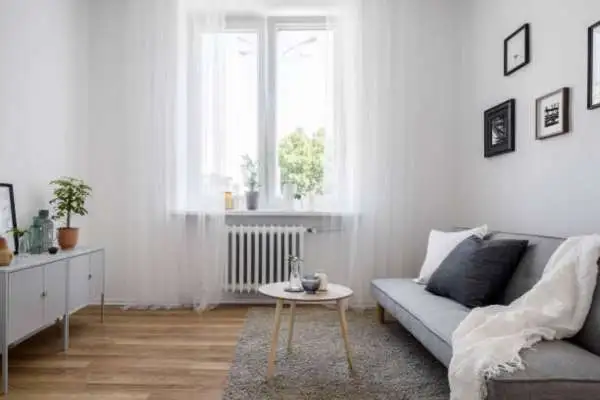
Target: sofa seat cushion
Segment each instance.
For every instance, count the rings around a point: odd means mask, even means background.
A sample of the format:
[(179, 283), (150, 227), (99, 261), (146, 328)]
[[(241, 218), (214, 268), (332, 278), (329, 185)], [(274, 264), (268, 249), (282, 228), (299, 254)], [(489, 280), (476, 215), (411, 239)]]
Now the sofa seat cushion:
[(377, 279), (372, 281), (373, 294), (377, 300), (384, 308), (401, 322), (404, 327), (408, 330), (443, 363), (448, 366), (451, 356), (451, 340), (453, 332), (470, 311), (468, 308), (450, 299), (434, 295), (426, 291), (424, 285), (418, 284), (411, 279)]
[(519, 400), (524, 399), (541, 398), (550, 400), (567, 399), (585, 399), (600, 398), (600, 357), (567, 341), (542, 341), (532, 348), (521, 352), (526, 368), (508, 375), (496, 377), (487, 382), (489, 398)]

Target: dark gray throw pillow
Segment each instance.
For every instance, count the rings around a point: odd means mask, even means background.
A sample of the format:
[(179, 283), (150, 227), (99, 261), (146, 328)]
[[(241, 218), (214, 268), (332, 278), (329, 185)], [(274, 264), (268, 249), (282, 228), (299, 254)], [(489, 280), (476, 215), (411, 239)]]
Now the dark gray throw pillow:
[(495, 303), (505, 288), (528, 245), (528, 240), (485, 240), (472, 235), (459, 244), (444, 260), (432, 275), (426, 287), (429, 292), (452, 299), (470, 308), (484, 306)]

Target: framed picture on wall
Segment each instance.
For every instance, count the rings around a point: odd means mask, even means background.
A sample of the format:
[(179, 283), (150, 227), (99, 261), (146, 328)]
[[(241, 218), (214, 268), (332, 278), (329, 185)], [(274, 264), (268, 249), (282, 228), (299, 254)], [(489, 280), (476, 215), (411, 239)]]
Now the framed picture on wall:
[(509, 152), (515, 151), (515, 99), (511, 99), (489, 109), (484, 112), (484, 157), (490, 157)]
[(504, 40), (504, 76), (510, 75), (526, 65), (530, 62), (530, 27), (527, 22)]
[(587, 93), (588, 101), (588, 109), (594, 109), (600, 107), (600, 21), (588, 28), (588, 95)]
[(15, 253), (18, 249), (18, 238), (11, 233), (9, 235), (7, 232), (17, 227), (16, 213), (13, 188), (12, 184), (0, 183), (0, 235), (8, 239), (10, 249)]
[(564, 134), (569, 132), (570, 93), (569, 88), (565, 87), (541, 97), (536, 100), (536, 139), (540, 140)]

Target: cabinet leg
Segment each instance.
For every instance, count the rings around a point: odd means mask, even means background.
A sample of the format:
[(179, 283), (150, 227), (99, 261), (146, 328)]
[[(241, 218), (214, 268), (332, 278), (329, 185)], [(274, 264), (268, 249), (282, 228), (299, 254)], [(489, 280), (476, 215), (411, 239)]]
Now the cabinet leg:
[(8, 395), (8, 347), (6, 343), (2, 343), (2, 388), (4, 395)]
[(67, 352), (69, 347), (69, 313), (65, 313), (63, 319), (63, 349), (66, 353)]
[(105, 300), (105, 296), (103, 292), (101, 295), (101, 323), (105, 322), (104, 321), (104, 316)]

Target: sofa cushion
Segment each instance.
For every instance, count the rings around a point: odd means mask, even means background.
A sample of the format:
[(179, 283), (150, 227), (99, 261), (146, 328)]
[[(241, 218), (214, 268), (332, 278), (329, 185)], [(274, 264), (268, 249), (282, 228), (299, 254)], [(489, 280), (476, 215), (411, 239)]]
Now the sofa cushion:
[(566, 341), (542, 341), (532, 348), (520, 352), (527, 368), (507, 375), (496, 377), (487, 382), (488, 398), (495, 399), (501, 399), (522, 400), (536, 398), (552, 400), (573, 399), (587, 399), (600, 398), (600, 358), (589, 352)]
[(372, 281), (373, 295), (382, 306), (402, 323), (405, 328), (409, 331), (444, 364), (448, 367), (451, 356), (451, 342), (452, 334), (461, 321), (465, 318), (470, 310), (462, 305), (452, 300), (432, 294), (426, 291), (424, 285), (418, 284), (410, 279), (377, 279)]
[(446, 258), (432, 275), (425, 289), (434, 294), (450, 298), (470, 308), (484, 306), (495, 303), (504, 290), (528, 244), (527, 240), (484, 240), (475, 236), (471, 236), (460, 243)]

